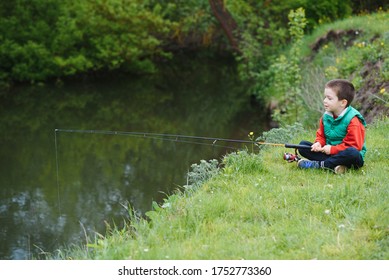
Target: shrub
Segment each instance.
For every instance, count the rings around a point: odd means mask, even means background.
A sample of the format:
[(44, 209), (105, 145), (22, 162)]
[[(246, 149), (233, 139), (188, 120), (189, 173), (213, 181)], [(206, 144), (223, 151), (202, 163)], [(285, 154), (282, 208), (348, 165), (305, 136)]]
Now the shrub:
[(188, 184), (184, 187), (188, 190), (194, 190), (201, 186), (203, 183), (219, 173), (218, 160), (214, 159), (208, 161), (204, 160), (201, 160), (199, 165), (196, 163), (191, 165), (192, 170), (187, 174), (187, 180)]

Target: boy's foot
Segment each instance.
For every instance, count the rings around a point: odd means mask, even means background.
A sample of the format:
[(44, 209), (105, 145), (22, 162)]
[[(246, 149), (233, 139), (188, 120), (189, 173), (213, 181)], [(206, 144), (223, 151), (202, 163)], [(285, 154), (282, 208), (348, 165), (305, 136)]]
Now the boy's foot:
[(334, 170), (335, 174), (343, 174), (347, 171), (347, 167), (342, 165), (337, 165), (339, 166), (336, 166)]
[(306, 169), (316, 169), (320, 168), (320, 164), (319, 161), (312, 161), (304, 159), (300, 159), (302, 160), (299, 160), (297, 165), (299, 168)]

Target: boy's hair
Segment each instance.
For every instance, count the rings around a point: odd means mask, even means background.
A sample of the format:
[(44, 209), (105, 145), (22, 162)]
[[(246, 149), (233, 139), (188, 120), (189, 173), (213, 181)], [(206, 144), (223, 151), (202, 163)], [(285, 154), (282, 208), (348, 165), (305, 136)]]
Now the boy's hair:
[(339, 100), (341, 100), (345, 99), (347, 102), (346, 108), (350, 105), (354, 98), (355, 94), (355, 89), (352, 83), (347, 80), (341, 79), (335, 79), (326, 83), (325, 87), (327, 88), (331, 88), (336, 94)]

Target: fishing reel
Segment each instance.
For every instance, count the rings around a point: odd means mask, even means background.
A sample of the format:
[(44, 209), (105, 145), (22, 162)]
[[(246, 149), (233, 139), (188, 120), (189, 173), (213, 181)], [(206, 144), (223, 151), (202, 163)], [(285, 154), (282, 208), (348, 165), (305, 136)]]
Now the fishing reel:
[(296, 162), (300, 160), (300, 158), (298, 154), (284, 153), (283, 158), (285, 160), (291, 163), (292, 162), (296, 161)]

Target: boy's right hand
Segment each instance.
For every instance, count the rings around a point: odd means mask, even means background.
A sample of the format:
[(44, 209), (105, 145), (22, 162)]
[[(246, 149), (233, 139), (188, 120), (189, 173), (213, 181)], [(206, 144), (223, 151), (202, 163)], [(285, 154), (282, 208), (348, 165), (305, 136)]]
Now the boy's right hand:
[(318, 142), (314, 143), (311, 147), (311, 151), (318, 152), (322, 152), (322, 147), (320, 143)]

